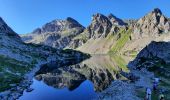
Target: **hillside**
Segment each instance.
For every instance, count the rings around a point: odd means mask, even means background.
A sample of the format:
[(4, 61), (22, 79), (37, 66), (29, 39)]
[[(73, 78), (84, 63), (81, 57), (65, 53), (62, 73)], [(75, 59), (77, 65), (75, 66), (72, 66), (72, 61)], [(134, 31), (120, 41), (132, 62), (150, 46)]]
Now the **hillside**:
[[(155, 9), (147, 14), (143, 17), (139, 19), (135, 20), (131, 19), (127, 20), (123, 20), (117, 17), (112, 14), (110, 14), (107, 16), (104, 15), (99, 13), (93, 15), (91, 24), (86, 28), (84, 29), (79, 23), (75, 21), (71, 21), (70, 23), (75, 22), (74, 26), (75, 28), (64, 28), (64, 32), (63, 30), (58, 31), (58, 33), (56, 32), (50, 32), (50, 34), (46, 31), (41, 32), (45, 27), (41, 29), (34, 31), (30, 34), (25, 35), (21, 35), (23, 40), (26, 42), (49, 45), (50, 46), (57, 48), (67, 48), (76, 49), (87, 53), (96, 54), (103, 54), (119, 52), (121, 54), (127, 57), (129, 61), (129, 57), (134, 58), (136, 54), (152, 41), (169, 41), (169, 37), (170, 37), (169, 33), (170, 29), (170, 24), (169, 20), (166, 16), (162, 14), (161, 10), (157, 8), (155, 8)], [(48, 26), (48, 28), (60, 29), (60, 25), (47, 25), (50, 24), (48, 23), (44, 26)], [(67, 24), (63, 24), (62, 28), (63, 27), (67, 27)], [(40, 32), (42, 33), (34, 35), (35, 32)], [(73, 32), (71, 31), (75, 29), (76, 32), (71, 33)], [(67, 35), (64, 35), (66, 31)], [(54, 23), (54, 22), (55, 21), (51, 22), (50, 23)]]
[(69, 17), (64, 20), (57, 19), (52, 21), (48, 23), (47, 23), (40, 28), (35, 29), (32, 33), (25, 34), (21, 35), (23, 41), (27, 42), (25, 43), (30, 43), (41, 44), (49, 46), (60, 49), (62, 49), (69, 45), (72, 40), (73, 37), (74, 39), (74, 37), (82, 32), (83, 32), (84, 28), (84, 27), (77, 22), (77, 21), (70, 17)]
[(78, 57), (81, 58), (82, 56), (84, 60), (85, 58), (89, 57), (89, 56), (80, 52), (71, 50), (60, 50), (47, 46), (32, 44), (27, 44), (22, 41), (18, 34), (13, 31), (3, 20), (4, 19), (0, 18), (0, 77), (0, 99), (4, 100), (11, 99), (17, 99), (22, 94), (25, 89), (29, 89), (29, 87), (28, 87), (32, 82), (32, 78), (35, 72), (42, 64), (53, 61), (62, 61), (65, 59), (74, 59)]

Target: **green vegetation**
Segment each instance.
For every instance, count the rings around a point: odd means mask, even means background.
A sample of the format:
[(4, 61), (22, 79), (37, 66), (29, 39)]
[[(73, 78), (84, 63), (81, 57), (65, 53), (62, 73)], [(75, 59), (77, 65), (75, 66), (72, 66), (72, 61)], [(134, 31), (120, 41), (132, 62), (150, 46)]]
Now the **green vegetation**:
[[(136, 95), (141, 98), (144, 98), (146, 95), (146, 89), (142, 88), (138, 89), (135, 91), (139, 94)], [(154, 100), (159, 100), (159, 93), (157, 92), (158, 93), (152, 92), (151, 99)], [(170, 94), (165, 94), (165, 100), (169, 100), (168, 95)]]
[(137, 51), (133, 50), (128, 50), (130, 51), (125, 51), (123, 54), (126, 56), (130, 56), (134, 58), (137, 56)]
[(91, 57), (89, 54), (80, 52), (80, 51), (69, 49), (65, 49), (61, 51), (61, 54), (66, 54), (67, 57), (65, 58), (69, 59), (73, 59), (78, 56), (75, 55), (77, 54), (78, 55), (79, 54), (81, 58), (79, 59), (85, 59)]
[(132, 30), (130, 29), (126, 31), (127, 30), (123, 29), (118, 32), (118, 33), (120, 36), (121, 37), (117, 40), (115, 45), (113, 45), (113, 46), (109, 52), (110, 53), (115, 53), (121, 50), (123, 47), (128, 41), (131, 34)]
[(113, 60), (113, 62), (114, 60), (119, 67), (120, 68), (124, 71), (126, 72), (130, 72), (129, 71), (127, 67), (127, 64), (123, 58), (122, 59), (121, 55), (118, 55), (116, 54), (111, 57)]
[(34, 65), (32, 65), (36, 63), (34, 62), (31, 64), (24, 62), (16, 60), (12, 58), (7, 57), (2, 55), (0, 55), (0, 91), (3, 91), (7, 89), (11, 88), (10, 84), (15, 84), (19, 83), (22, 79), (24, 77), (22, 77), (24, 74), (32, 69)]
[[(170, 72), (170, 64), (165, 63), (164, 60), (160, 59), (161, 58), (153, 57), (155, 58), (151, 57), (153, 58), (146, 58), (148, 59), (144, 58), (141, 58), (141, 61), (139, 62), (141, 65), (142, 66), (147, 66), (148, 70), (154, 72), (155, 76), (160, 78), (162, 80), (159, 85), (158, 89), (160, 90), (161, 89), (166, 89), (167, 92), (165, 93), (164, 94), (166, 98), (165, 100), (169, 100), (170, 98), (170, 91), (169, 93), (170, 89), (170, 82), (169, 78)], [(140, 90), (138, 91), (139, 97), (144, 97), (145, 94), (144, 94), (145, 91), (144, 90)], [(152, 96), (153, 99), (151, 100), (157, 100), (158, 98), (158, 94), (153, 93)], [(149, 64), (152, 63), (154, 64)], [(141, 93), (142, 91), (143, 93)]]
[(87, 41), (88, 39), (88, 37), (86, 33), (82, 33), (80, 34), (73, 39), (79, 39), (83, 41)]
[(109, 36), (108, 40), (113, 39), (114, 39), (116, 43), (113, 45), (108, 53), (111, 55), (113, 55), (112, 59), (113, 57), (113, 59), (116, 63), (123, 71), (128, 72), (130, 71), (128, 70), (126, 61), (124, 60), (120, 54), (118, 54), (119, 52), (124, 46), (128, 41), (132, 31), (131, 29), (125, 30), (127, 29), (122, 28), (117, 34), (117, 35), (112, 36), (114, 35)]

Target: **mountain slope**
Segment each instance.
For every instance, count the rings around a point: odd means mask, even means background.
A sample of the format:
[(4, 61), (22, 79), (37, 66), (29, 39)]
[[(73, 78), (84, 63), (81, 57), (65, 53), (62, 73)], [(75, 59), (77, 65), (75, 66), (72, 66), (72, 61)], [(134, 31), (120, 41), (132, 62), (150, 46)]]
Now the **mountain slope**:
[[(76, 28), (67, 28), (66, 27), (64, 31), (57, 28), (57, 30), (61, 30), (58, 32), (51, 32), (50, 34), (46, 31), (41, 32), (44, 28), (39, 29), (35, 30), (32, 34), (26, 34), (28, 35), (22, 37), (26, 42), (30, 42), (39, 44), (43, 44), (51, 46), (57, 48), (67, 48), (76, 49), (87, 53), (96, 54), (102, 54), (113, 53), (111, 54), (118, 52), (123, 55), (127, 57), (134, 58), (139, 51), (141, 50), (148, 44), (152, 41), (169, 41), (170, 39), (170, 22), (168, 18), (164, 15), (162, 13), (160, 9), (156, 8), (155, 9), (147, 14), (143, 17), (137, 20), (122, 20), (113, 15), (114, 14), (109, 14), (108, 16), (98, 13), (92, 16), (92, 20), (90, 25), (86, 28), (85, 29), (81, 27), (82, 26), (77, 23), (79, 22), (71, 21), (71, 23), (74, 22), (78, 24), (72, 25), (76, 27)], [(52, 25), (46, 25), (49, 27), (50, 31), (54, 31)], [(73, 29), (75, 29), (76, 32), (71, 33)], [(67, 35), (62, 36), (65, 32), (66, 31)], [(67, 26), (66, 24), (62, 27)]]
[(0, 22), (0, 71), (0, 99), (5, 100), (13, 100), (18, 98), (23, 93), (24, 89), (27, 89), (31, 83), (32, 78), (34, 74), (34, 71), (38, 70), (38, 69), (42, 64), (53, 61), (63, 61), (68, 58), (70, 59), (74, 59), (78, 57), (80, 58), (83, 57), (83, 59), (87, 58), (89, 56), (77, 51), (69, 50), (61, 50), (55, 49), (49, 46), (40, 45), (32, 44), (28, 44), (24, 43), (16, 33), (1, 19)]
[(120, 34), (121, 30), (126, 30), (128, 29), (126, 25), (128, 25), (120, 19), (111, 14), (107, 17), (101, 14), (97, 13), (96, 15), (93, 15), (91, 24), (88, 26), (84, 32), (74, 38), (71, 44), (73, 45), (72, 48), (76, 48), (81, 51), (90, 53), (95, 54), (105, 54), (109, 52), (114, 44), (115, 44), (115, 40), (116, 41), (120, 38)]
[(170, 21), (169, 23), (168, 18), (165, 17), (162, 13), (160, 9), (156, 8), (151, 12), (147, 14), (147, 15), (142, 18), (139, 19), (136, 24), (134, 30), (134, 34), (133, 38), (137, 39), (140, 38), (152, 36), (159, 36), (161, 34), (166, 33), (170, 31)]
[(9, 36), (13, 36), (19, 38), (20, 38), (19, 35), (14, 32), (4, 21), (0, 16), (0, 34), (4, 34)]
[(169, 41), (170, 34), (170, 23), (167, 17), (165, 17), (162, 13), (160, 9), (156, 8), (155, 9), (143, 17), (139, 19), (135, 25), (134, 25), (132, 34), (131, 35), (131, 41), (125, 45), (123, 49), (124, 49), (123, 52), (130, 51), (134, 51), (139, 52), (141, 50), (148, 44), (152, 41)]
[(72, 39), (72, 38), (81, 33), (84, 29), (85, 28), (81, 25), (75, 20), (69, 17), (65, 20), (53, 20), (53, 21), (46, 24), (40, 28), (35, 29), (32, 33), (28, 34), (21, 35), (23, 41), (25, 41), (27, 43), (31, 43), (42, 44), (46, 45), (60, 49), (66, 48), (65, 47), (69, 44)]

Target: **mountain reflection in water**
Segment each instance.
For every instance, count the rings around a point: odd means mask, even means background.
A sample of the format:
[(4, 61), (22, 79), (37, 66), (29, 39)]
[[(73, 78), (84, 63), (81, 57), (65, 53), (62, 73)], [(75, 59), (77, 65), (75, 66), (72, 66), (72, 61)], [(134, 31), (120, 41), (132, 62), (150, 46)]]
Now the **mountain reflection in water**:
[(36, 73), (35, 78), (40, 81), (41, 80), (46, 84), (49, 86), (51, 86), (58, 89), (61, 89), (66, 87), (71, 91), (79, 87), (81, 83), (82, 83), (87, 80), (89, 80), (93, 83), (94, 87), (94, 90), (98, 92), (103, 90), (107, 88), (111, 83), (113, 80), (120, 79), (121, 77), (121, 75), (119, 73), (120, 69), (117, 65), (112, 57), (107, 55), (95, 55), (90, 58), (83, 61), (79, 63), (75, 60), (71, 60), (65, 61), (59, 63), (57, 62), (53, 62), (43, 65), (40, 70)]

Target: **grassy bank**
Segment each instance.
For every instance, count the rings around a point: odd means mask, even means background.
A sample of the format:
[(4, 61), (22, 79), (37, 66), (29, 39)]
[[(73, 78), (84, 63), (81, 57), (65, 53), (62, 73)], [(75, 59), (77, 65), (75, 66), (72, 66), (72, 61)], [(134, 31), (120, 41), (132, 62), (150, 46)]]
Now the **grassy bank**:
[(10, 89), (12, 86), (12, 84), (17, 84), (23, 79), (23, 75), (27, 72), (31, 70), (33, 67), (34, 62), (31, 63), (33, 64), (31, 64), (24, 62), (16, 60), (12, 58), (7, 57), (2, 55), (0, 55), (0, 92), (4, 91), (5, 90)]

